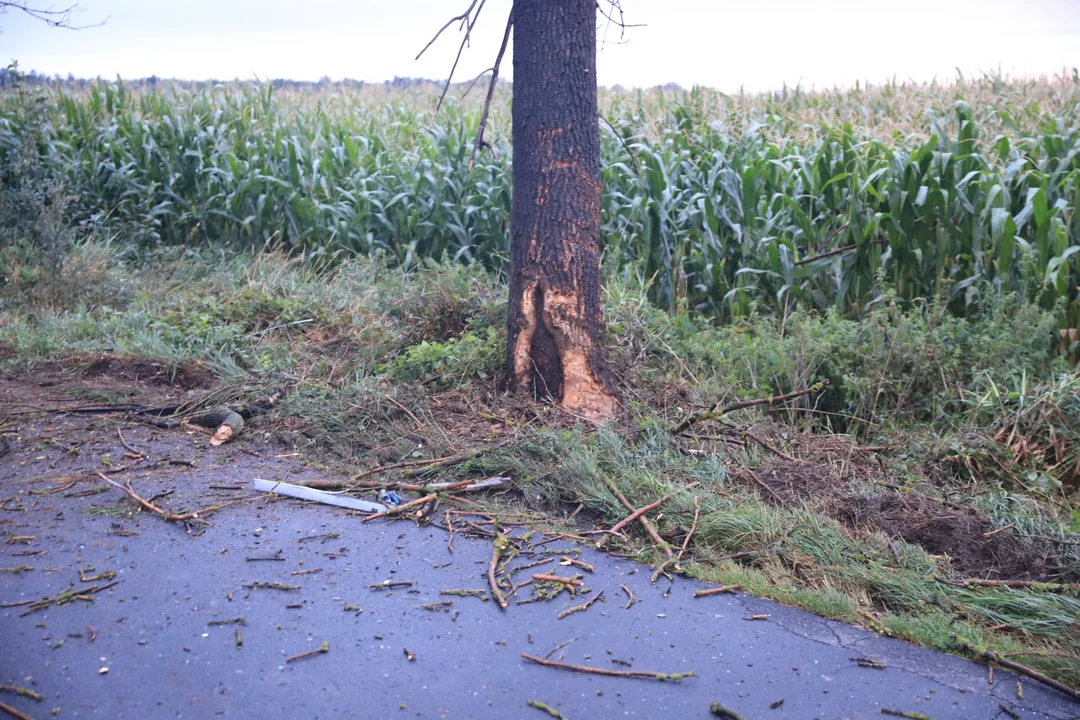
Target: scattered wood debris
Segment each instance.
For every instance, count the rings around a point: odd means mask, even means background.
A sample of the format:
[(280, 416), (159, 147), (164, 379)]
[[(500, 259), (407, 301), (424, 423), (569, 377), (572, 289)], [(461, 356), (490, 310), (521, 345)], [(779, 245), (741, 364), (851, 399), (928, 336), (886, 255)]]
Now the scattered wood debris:
[(17, 603), (7, 604), (3, 606), (10, 607), (22, 605), (30, 605), (27, 609), (20, 613), (20, 617), (45, 609), (53, 605), (58, 606), (77, 600), (91, 602), (94, 595), (119, 584), (119, 579), (102, 586), (94, 585), (76, 590), (72, 582), (67, 589), (52, 597), (46, 597), (36, 601), (28, 601)]
[(299, 590), (300, 586), (287, 585), (280, 582), (272, 582), (256, 581), (256, 582), (242, 586), (248, 589), (270, 589), (282, 591), (292, 591)]
[(486, 590), (480, 589), (444, 589), (440, 590), (440, 595), (450, 595), (464, 597), (476, 597), (481, 600), (487, 602), (489, 598)]
[(379, 583), (368, 585), (369, 589), (378, 590), (383, 590), (392, 589), (398, 587), (412, 587), (415, 583), (412, 581), (392, 580), (388, 579)]

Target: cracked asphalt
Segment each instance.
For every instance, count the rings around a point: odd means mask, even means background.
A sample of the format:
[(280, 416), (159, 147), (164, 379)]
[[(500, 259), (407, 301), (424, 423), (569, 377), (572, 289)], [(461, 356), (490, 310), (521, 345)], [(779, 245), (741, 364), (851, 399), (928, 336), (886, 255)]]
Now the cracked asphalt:
[[(999, 669), (990, 685), (986, 667), (743, 594), (692, 597), (708, 584), (682, 578), (650, 584), (650, 568), (585, 548), (579, 557), (596, 568), (584, 582), (605, 597), (587, 610), (557, 620), (558, 613), (583, 601), (571, 596), (499, 610), (493, 602), (440, 594), (441, 589), (484, 589), (491, 541), (456, 536), (450, 552), (446, 530), (405, 521), (361, 523), (359, 516), (337, 508), (264, 497), (220, 511), (198, 537), (149, 513), (134, 513), (120, 491), (90, 479), (67, 494), (29, 495), (53, 483), (28, 482), (38, 471), (17, 452), (0, 471), (0, 497), (10, 500), (1, 518), (0, 566), (30, 571), (0, 573), (0, 603), (23, 603), (59, 593), (83, 578), (114, 571), (116, 585), (86, 598), (24, 615), (28, 604), (0, 608), (0, 682), (34, 689), (42, 701), (0, 692), (0, 700), (33, 717), (168, 718), (260, 717), (541, 718), (529, 700), (543, 702), (569, 719), (709, 717), (709, 703), (718, 701), (749, 718), (843, 719), (881, 717), (882, 707), (941, 720), (1021, 717), (1063, 719), (1080, 717), (1080, 707), (1055, 691), (1023, 678), (1020, 700), (1015, 676)], [(251, 478), (292, 479), (315, 476), (285, 460), (232, 453), (227, 462), (206, 468), (150, 471), (132, 481), (143, 498), (173, 490), (160, 503), (176, 508), (248, 496)], [(543, 656), (567, 642), (551, 659), (602, 668), (697, 674), (678, 682), (579, 674), (526, 662), (521, 653)], [(161, 441), (134, 428), (128, 440), (145, 448)], [(410, 581), (414, 585), (386, 591), (368, 588), (385, 580)], [(296, 586), (295, 591), (245, 587), (259, 582)], [(329, 652), (285, 662), (328, 641)], [(861, 668), (855, 658), (870, 658), (886, 669)], [(422, 605), (450, 600), (446, 611), (423, 609)], [(638, 598), (629, 609), (622, 584)], [(545, 548), (577, 547), (559, 539)]]

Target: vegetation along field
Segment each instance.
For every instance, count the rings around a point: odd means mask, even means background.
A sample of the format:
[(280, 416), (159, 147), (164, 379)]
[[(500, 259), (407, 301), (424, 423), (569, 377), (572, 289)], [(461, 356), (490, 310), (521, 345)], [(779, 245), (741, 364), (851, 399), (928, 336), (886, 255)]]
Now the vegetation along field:
[[(431, 117), (439, 89), (429, 83), (275, 85), (17, 81), (0, 91), (0, 364), (19, 378), (50, 362), (80, 373), (102, 356), (158, 361), (179, 375), (200, 367), (218, 378), (212, 390), (192, 390), (191, 405), (241, 403), (285, 387), (283, 398), (246, 430), (307, 451), (330, 468), (353, 473), (403, 461), (452, 457), (428, 477), (510, 476), (514, 489), (486, 500), (572, 534), (610, 527), (634, 508), (666, 498), (653, 518), (659, 540), (630, 527), (607, 548), (653, 563), (659, 570), (704, 577), (944, 650), (990, 649), (1075, 686), (1080, 684), (1080, 376), (1076, 369), (1080, 315), (1080, 79), (1074, 71), (1046, 81), (1013, 81), (993, 76), (926, 85), (896, 83), (837, 91), (728, 95), (706, 90), (601, 91), (604, 277), (609, 349), (626, 412), (602, 429), (503, 390), (510, 197), (509, 88), (498, 90), (487, 136), (493, 147), (469, 161), (484, 94), (480, 86)], [(0, 432), (16, 428), (19, 418), (0, 409)], [(736, 408), (731, 405), (788, 394), (794, 398)]]

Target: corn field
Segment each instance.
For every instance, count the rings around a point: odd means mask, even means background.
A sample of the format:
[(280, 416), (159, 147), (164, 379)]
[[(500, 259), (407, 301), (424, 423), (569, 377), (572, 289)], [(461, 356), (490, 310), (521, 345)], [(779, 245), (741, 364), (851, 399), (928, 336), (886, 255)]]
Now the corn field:
[[(895, 84), (813, 94), (797, 88), (761, 95), (726, 95), (708, 90), (601, 92), (605, 268), (643, 279), (657, 304), (729, 320), (754, 311), (782, 313), (799, 308), (855, 313), (886, 297), (901, 303), (946, 302), (956, 314), (978, 314), (993, 294), (1016, 293), (1059, 313), (1061, 328), (1079, 327), (1080, 80), (1075, 71), (1048, 80), (1010, 81), (995, 77), (928, 85)], [(430, 258), (482, 264), (498, 272), (507, 268), (511, 184), (508, 87), (498, 89), (487, 136), (494, 148), (469, 163), (484, 92), (476, 89), (432, 118), (437, 86), (312, 87), (298, 91), (251, 84), (147, 86), (98, 81), (87, 86), (15, 87), (0, 94), (0, 180), (8, 190), (20, 184), (19, 163), (38, 162), (89, 226), (108, 228), (134, 242), (254, 247), (277, 241), (316, 263), (340, 253), (385, 253), (406, 266)]]

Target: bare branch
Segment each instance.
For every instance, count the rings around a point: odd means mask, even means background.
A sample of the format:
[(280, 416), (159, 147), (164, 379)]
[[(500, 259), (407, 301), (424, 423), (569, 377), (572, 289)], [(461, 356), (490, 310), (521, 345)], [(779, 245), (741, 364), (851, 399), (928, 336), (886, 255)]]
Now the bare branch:
[(454, 17), (447, 21), (434, 36), (424, 47), (418, 54), (414, 60), (418, 60), (426, 51), (450, 25), (459, 20), (467, 20), (473, 9), (479, 0), (473, 0), (470, 6), (463, 14)]
[(492, 70), (492, 74), (483, 110), (478, 128), (473, 150), (469, 165), (470, 171), (474, 164), (476, 155), (481, 146), (485, 144), (483, 135), (487, 122), (502, 59), (506, 49), (513, 25), (513, 10), (511, 10), (498, 54)]
[(433, 115), (431, 124), (433, 125), (452, 81), (453, 76), (463, 51), (468, 44), (471, 36), (471, 32), (487, 0), (479, 0), (479, 5), (476, 9), (476, 13), (471, 16), (469, 14), (474, 6), (478, 3), (474, 0), (473, 3), (464, 15), (454, 19), (460, 19), (465, 29), (465, 34), (452, 67), (441, 94)]
[[(599, 14), (607, 20), (604, 29), (604, 34), (601, 40), (601, 45), (614, 44), (624, 44), (625, 29), (632, 27), (644, 27), (644, 24), (626, 24), (620, 0), (604, 0), (611, 8), (605, 13), (603, 3), (598, 0), (597, 5), (597, 10)], [(607, 33), (612, 24), (620, 27), (620, 32), (619, 41), (610, 43), (607, 40)], [(618, 20), (613, 16), (618, 15)]]
[(19, 10), (51, 27), (64, 29), (79, 30), (104, 25), (108, 18), (98, 23), (83, 25), (73, 25), (71, 19), (72, 13), (79, 11), (79, 4), (75, 3), (69, 6), (59, 9), (51, 7), (35, 7), (30, 5), (30, 0), (0, 0), (0, 15), (4, 14), (10, 9)]
[(463, 94), (459, 98), (459, 102), (465, 98), (480, 79), (486, 75), (487, 73), (491, 72), (496, 68), (490, 67), (485, 69), (474, 78), (470, 83)]

